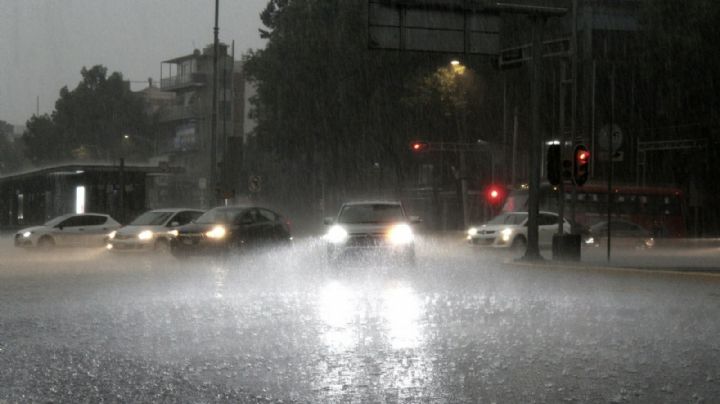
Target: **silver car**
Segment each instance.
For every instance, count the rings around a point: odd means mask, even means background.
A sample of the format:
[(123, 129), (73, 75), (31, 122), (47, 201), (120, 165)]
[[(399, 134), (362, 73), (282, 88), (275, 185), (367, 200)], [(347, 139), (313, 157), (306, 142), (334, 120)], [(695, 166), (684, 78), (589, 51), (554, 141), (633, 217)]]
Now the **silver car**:
[[(524, 251), (527, 244), (527, 230), (528, 212), (506, 212), (493, 218), (484, 224), (470, 227), (467, 232), (467, 241), (472, 244), (502, 248), (510, 248), (517, 251)], [(550, 247), (552, 243), (552, 237), (558, 230), (558, 221), (559, 217), (556, 213), (540, 211), (538, 217), (538, 239), (540, 247)], [(563, 224), (563, 231), (568, 235), (571, 231), (571, 223), (565, 218)]]
[(203, 214), (202, 210), (183, 208), (159, 209), (146, 212), (139, 216), (129, 224), (110, 234), (106, 249), (115, 252), (128, 251), (167, 250), (170, 245), (169, 241), (176, 233), (176, 229), (191, 222)]
[(68, 214), (57, 217), (40, 226), (36, 226), (23, 229), (17, 232), (14, 237), (14, 243), (15, 247), (49, 249), (56, 247), (102, 246), (106, 241), (110, 233), (121, 227), (121, 224), (107, 214), (85, 213), (83, 214)]
[(413, 264), (415, 260), (414, 235), (412, 224), (419, 222), (419, 218), (407, 216), (401, 203), (397, 201), (370, 201), (368, 202), (352, 202), (343, 204), (337, 216), (326, 218), (325, 223), (329, 227), (323, 238), (327, 244), (328, 259), (333, 263), (352, 254), (370, 251), (384, 256), (399, 257), (407, 263)]

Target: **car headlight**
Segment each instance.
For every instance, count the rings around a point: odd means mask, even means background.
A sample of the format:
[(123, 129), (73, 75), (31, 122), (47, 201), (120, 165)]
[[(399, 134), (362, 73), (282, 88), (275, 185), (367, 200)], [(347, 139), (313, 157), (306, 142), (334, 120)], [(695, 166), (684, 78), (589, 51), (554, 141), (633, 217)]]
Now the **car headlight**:
[(153, 238), (153, 232), (149, 230), (144, 230), (138, 234), (138, 237), (139, 239), (144, 241), (149, 240)]
[(472, 227), (468, 229), (467, 234), (470, 236), (474, 236), (478, 234), (478, 229), (474, 227)]
[(513, 230), (509, 228), (506, 228), (501, 231), (502, 242), (507, 242), (509, 241), (512, 234)]
[(168, 233), (167, 234), (173, 237), (177, 237), (179, 233), (180, 232), (176, 229), (166, 232)]
[(392, 226), (388, 232), (387, 236), (391, 244), (399, 245), (403, 244), (407, 244), (413, 241), (413, 234), (412, 230), (409, 225), (405, 224), (397, 224)]
[(32, 232), (30, 231), (26, 231), (22, 233), (22, 236), (25, 238), (29, 238), (32, 234)]
[(348, 233), (345, 229), (338, 225), (334, 225), (329, 229), (327, 233), (324, 237), (324, 239), (334, 244), (342, 243), (346, 241), (348, 237)]
[(216, 239), (221, 239), (225, 237), (226, 235), (226, 230), (224, 226), (216, 226), (209, 231), (204, 234), (209, 238)]
[(108, 234), (108, 238), (112, 240), (113, 239), (114, 239), (117, 233), (117, 231), (113, 231)]

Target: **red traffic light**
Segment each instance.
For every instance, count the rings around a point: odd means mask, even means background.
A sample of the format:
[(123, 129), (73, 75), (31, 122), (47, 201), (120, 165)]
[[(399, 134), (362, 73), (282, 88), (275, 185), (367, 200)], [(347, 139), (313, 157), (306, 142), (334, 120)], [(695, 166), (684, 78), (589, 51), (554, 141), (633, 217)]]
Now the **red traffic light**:
[(579, 152), (578, 150), (577, 159), (581, 162), (585, 162), (589, 161), (590, 154), (588, 151), (584, 150), (580, 150)]
[(581, 186), (588, 180), (589, 174), (589, 167), (590, 153), (587, 148), (583, 145), (576, 145), (574, 155), (575, 155), (573, 171), (573, 178), (576, 185)]
[(412, 141), (410, 144), (410, 149), (414, 152), (423, 152), (428, 150), (429, 148), (429, 143), (424, 141)]
[(494, 205), (499, 203), (504, 200), (505, 196), (505, 191), (503, 187), (496, 185), (491, 185), (486, 188), (485, 195), (487, 202)]

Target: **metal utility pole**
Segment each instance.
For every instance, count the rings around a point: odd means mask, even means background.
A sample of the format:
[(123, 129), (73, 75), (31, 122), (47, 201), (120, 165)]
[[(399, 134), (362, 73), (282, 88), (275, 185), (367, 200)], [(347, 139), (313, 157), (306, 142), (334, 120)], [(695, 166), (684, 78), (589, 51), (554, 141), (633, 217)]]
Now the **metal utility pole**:
[(611, 105), (610, 112), (610, 129), (607, 138), (607, 157), (608, 177), (607, 200), (607, 261), (611, 261), (611, 220), (613, 196), (612, 190), (613, 170), (613, 156), (614, 152), (613, 147), (613, 136), (614, 114), (615, 88), (615, 65), (613, 64), (611, 69), (610, 78), (610, 91), (611, 95), (610, 100)]
[[(571, 129), (571, 135), (573, 139), (573, 144), (578, 140), (577, 127), (577, 118), (578, 78), (578, 43), (577, 28), (578, 6), (578, 0), (572, 0), (572, 21), (570, 50), (571, 60), (571, 78), (572, 82), (571, 99), (571, 117), (570, 121)], [(574, 224), (576, 217), (577, 187), (573, 182), (572, 186), (571, 201), (571, 219)], [(570, 231), (574, 233), (574, 228)], [(594, 164), (594, 158), (591, 162)], [(594, 152), (594, 149), (590, 149)]]
[[(559, 119), (560, 143), (561, 157), (566, 144), (565, 119), (565, 87), (566, 65), (566, 61), (562, 60), (560, 68), (559, 103)], [(558, 193), (559, 197), (558, 204), (558, 234), (562, 235), (564, 232), (565, 200), (565, 179), (563, 176), (562, 158), (556, 163), (560, 166), (555, 168), (561, 173), (561, 178), (558, 187)]]
[(120, 157), (119, 164), (119, 196), (119, 217), (120, 223), (125, 224), (125, 203), (124, 199), (125, 189), (125, 176), (124, 172), (125, 164), (125, 159)]
[(540, 174), (541, 170), (540, 164), (542, 149), (540, 131), (540, 98), (542, 70), (541, 70), (543, 50), (543, 32), (546, 19), (550, 17), (559, 17), (567, 14), (567, 9), (561, 8), (502, 3), (497, 3), (493, 8), (500, 12), (529, 15), (532, 25), (533, 43), (532, 47), (531, 76), (532, 87), (531, 92), (531, 124), (529, 152), (529, 187), (528, 210), (528, 231), (527, 250), (522, 260), (542, 260), (539, 250), (539, 234), (538, 230)]
[(523, 260), (542, 260), (539, 250), (539, 234), (538, 227), (539, 205), (540, 167), (541, 142), (540, 137), (539, 95), (541, 88), (542, 43), (543, 31), (546, 17), (535, 14), (531, 15), (533, 43), (531, 73), (531, 125), (529, 150), (530, 154), (529, 165), (528, 232), (527, 248)]
[(217, 204), (216, 179), (216, 169), (217, 129), (217, 76), (218, 54), (218, 32), (219, 0), (215, 0), (215, 25), (213, 30), (214, 34), (213, 55), (212, 95), (211, 123), (210, 156), (209, 184), (210, 194), (209, 199), (211, 207)]

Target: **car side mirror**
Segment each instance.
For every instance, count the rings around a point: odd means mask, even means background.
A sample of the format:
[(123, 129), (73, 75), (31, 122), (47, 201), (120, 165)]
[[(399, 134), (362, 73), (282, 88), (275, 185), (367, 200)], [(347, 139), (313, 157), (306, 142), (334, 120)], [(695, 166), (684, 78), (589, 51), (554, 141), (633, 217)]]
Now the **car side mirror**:
[(239, 223), (242, 225), (249, 225), (253, 223), (252, 219), (248, 218), (242, 218)]
[(324, 224), (327, 225), (332, 225), (334, 222), (334, 218), (332, 217), (325, 217), (323, 221)]
[(409, 216), (409, 219), (410, 223), (416, 224), (418, 223), (422, 223), (422, 219), (418, 216)]
[(62, 225), (58, 225), (54, 227), (58, 228), (61, 232), (63, 230), (64, 226)]
[(180, 225), (181, 224), (177, 221), (173, 221), (168, 225), (171, 227), (176, 227)]

